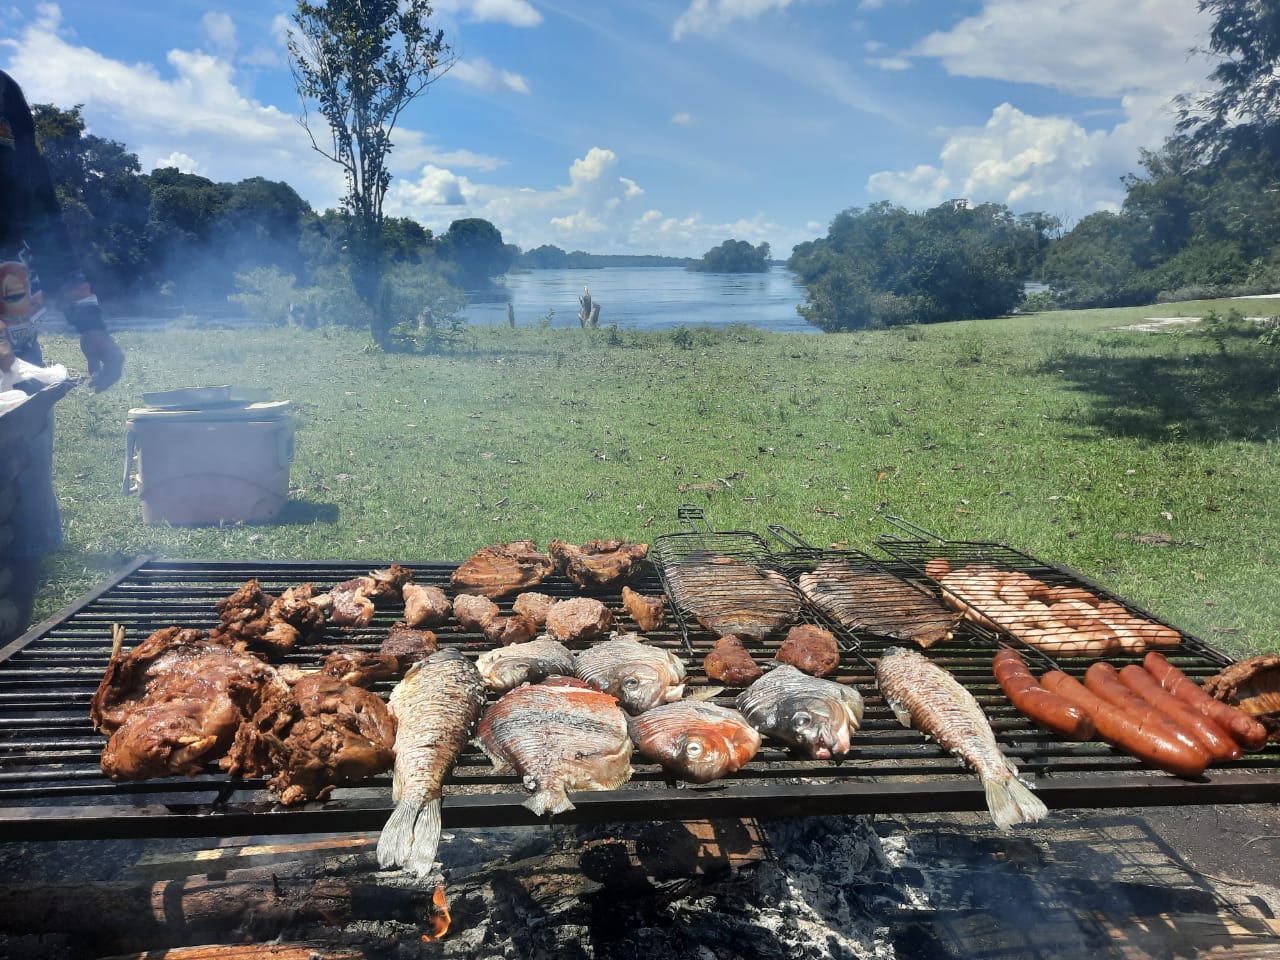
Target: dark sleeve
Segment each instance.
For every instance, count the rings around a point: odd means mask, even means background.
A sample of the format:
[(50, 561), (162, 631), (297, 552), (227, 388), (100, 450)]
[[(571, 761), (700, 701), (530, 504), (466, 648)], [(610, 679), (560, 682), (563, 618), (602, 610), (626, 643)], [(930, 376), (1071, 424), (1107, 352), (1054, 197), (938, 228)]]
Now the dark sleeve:
[[(33, 116), (22, 90), (12, 78), (0, 71), (0, 101), (13, 138), (12, 155), (5, 164), (4, 209), (7, 221), (2, 231), (6, 244), (15, 247), (25, 243), (31, 252), (33, 264), (47, 299), (65, 290), (75, 290), (75, 300), (94, 299), (76, 257), (72, 241), (66, 226), (48, 166), (38, 148)], [(80, 329), (101, 325), (100, 311), (68, 310), (68, 319)]]

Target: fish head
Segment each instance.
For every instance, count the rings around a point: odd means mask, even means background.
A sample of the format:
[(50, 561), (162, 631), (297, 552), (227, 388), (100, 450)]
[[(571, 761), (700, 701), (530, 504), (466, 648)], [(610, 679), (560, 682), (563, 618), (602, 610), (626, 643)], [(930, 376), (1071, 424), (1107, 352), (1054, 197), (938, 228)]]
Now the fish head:
[(484, 678), (487, 684), (491, 689), (503, 691), (514, 689), (530, 680), (533, 667), (529, 660), (522, 658), (505, 658), (499, 659), (488, 665), (484, 672)]
[(784, 726), (794, 739), (793, 743), (814, 759), (828, 759), (848, 753), (851, 743), (852, 727), (847, 709), (842, 703), (823, 697), (806, 696), (791, 699), (780, 706), (779, 714)]
[(615, 697), (625, 710), (636, 715), (659, 704), (679, 699), (683, 695), (684, 687), (682, 683), (672, 685), (670, 673), (648, 663), (628, 664), (617, 672), (606, 691)]

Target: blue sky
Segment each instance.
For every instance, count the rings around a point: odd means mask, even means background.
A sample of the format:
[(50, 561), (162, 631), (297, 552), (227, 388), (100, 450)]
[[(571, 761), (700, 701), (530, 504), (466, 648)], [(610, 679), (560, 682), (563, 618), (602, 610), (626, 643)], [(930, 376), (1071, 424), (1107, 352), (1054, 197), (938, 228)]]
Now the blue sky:
[[(544, 243), (594, 252), (699, 255), (730, 237), (769, 245), (782, 258), (799, 242), (821, 236), (837, 212), (885, 200), (919, 211), (956, 197), (1056, 215), (1069, 226), (1093, 210), (1118, 208), (1123, 174), (1139, 171), (1139, 149), (1157, 149), (1172, 128), (1171, 97), (1203, 87), (1212, 63), (1189, 51), (1204, 44), (1210, 23), (1191, 0), (470, 0), (438, 0), (433, 18), (458, 56), (455, 65), (403, 114), (395, 133), (386, 213), (412, 217), (438, 233), (463, 216), (485, 217), (524, 250)], [(336, 205), (343, 189), (339, 169), (310, 148), (288, 66), (285, 38), (295, 4), (289, 0), (63, 0), (57, 3), (0, 0), (0, 66), (22, 83), (31, 101), (82, 107), (90, 132), (125, 143), (148, 170), (169, 165), (225, 182), (258, 176), (287, 181), (318, 210)]]

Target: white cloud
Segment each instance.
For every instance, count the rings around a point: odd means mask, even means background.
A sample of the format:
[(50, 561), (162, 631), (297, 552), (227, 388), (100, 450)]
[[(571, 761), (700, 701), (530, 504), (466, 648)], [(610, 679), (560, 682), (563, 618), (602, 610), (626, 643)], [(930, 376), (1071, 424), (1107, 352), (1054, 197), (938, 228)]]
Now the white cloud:
[[(1187, 52), (1210, 25), (1195, 3), (1171, 4), (1163, 0), (1133, 0), (1125, 5), (1106, 0), (1064, 0), (1051, 4), (1026, 3), (1021, 0), (988, 0), (977, 15), (964, 19), (949, 31), (932, 33), (909, 51), (911, 57), (936, 57), (952, 75), (1030, 84), (1103, 101), (1092, 116), (1034, 116), (1006, 102), (995, 108), (983, 126), (947, 130), (936, 161), (905, 170), (876, 172), (868, 180), (868, 192), (916, 210), (956, 197), (1007, 204), (1015, 212), (1042, 210), (1070, 222), (1097, 209), (1116, 209), (1125, 197), (1121, 177), (1137, 167), (1140, 148), (1157, 148), (1173, 130), (1172, 98), (1201, 86), (1211, 67), (1204, 59)], [(1097, 122), (1109, 112), (1118, 118), (1108, 127)]]
[(534, 27), (542, 22), (542, 15), (526, 0), (439, 0), (433, 5), (439, 13), (458, 13), (464, 15), (466, 19), (476, 22), (496, 22), (518, 27)]
[(886, 57), (882, 58), (870, 58), (866, 61), (870, 65), (889, 72), (899, 72), (908, 70), (912, 68), (911, 60), (901, 57)]
[(671, 119), (671, 122), (679, 126), (691, 126), (694, 122), (690, 113), (681, 111), (674, 114)]
[(498, 68), (482, 57), (471, 59), (460, 59), (454, 63), (446, 75), (473, 87), (491, 92), (505, 91), (526, 94), (530, 93), (530, 87), (526, 78), (518, 74)]
[(149, 169), (168, 168), (175, 168), (185, 174), (198, 174), (202, 172), (200, 163), (181, 151), (175, 151), (165, 157), (158, 158)]
[[(1006, 203), (1016, 214), (1036, 210), (1059, 216), (1077, 216), (1099, 208), (1115, 208), (1124, 197), (1119, 177), (1137, 154), (1121, 133), (1089, 132), (1067, 117), (1032, 117), (1006, 103), (997, 107), (984, 127), (954, 131), (945, 143), (937, 165), (921, 164), (908, 171), (875, 173), (868, 180), (868, 191), (911, 209), (923, 209), (960, 196), (975, 202)], [(1099, 190), (1100, 170), (1115, 171), (1111, 190)]]
[(417, 180), (410, 182), (403, 182), (397, 193), (398, 202), (412, 208), (440, 206), (461, 206), (467, 202), (464, 188), (465, 178), (461, 178), (447, 170), (433, 165), (427, 165), (422, 170)]
[(210, 11), (204, 14), (201, 21), (204, 32), (209, 41), (214, 52), (228, 57), (235, 52), (237, 44), (235, 24), (231, 17), (224, 12)]
[(673, 38), (679, 40), (687, 33), (712, 34), (736, 20), (755, 19), (768, 11), (786, 9), (794, 0), (692, 0), (688, 9), (678, 17), (673, 26)]
[(1054, 3), (1029, 3), (1024, 0), (988, 0), (979, 14), (962, 20), (951, 30), (929, 34), (912, 49), (914, 55), (938, 58), (951, 74), (1034, 84), (1081, 96), (1112, 97), (1130, 93), (1176, 93), (1203, 80), (1210, 68), (1203, 59), (1189, 56), (1189, 46), (1208, 31), (1212, 20), (1193, 3), (1171, 3), (1167, 0), (1060, 0)]

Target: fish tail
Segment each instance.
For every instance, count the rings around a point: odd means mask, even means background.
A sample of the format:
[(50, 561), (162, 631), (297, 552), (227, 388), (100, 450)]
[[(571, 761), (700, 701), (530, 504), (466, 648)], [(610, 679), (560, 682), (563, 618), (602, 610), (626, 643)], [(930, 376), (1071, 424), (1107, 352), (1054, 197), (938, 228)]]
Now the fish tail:
[(537, 792), (522, 804), (537, 816), (550, 816), (576, 809), (565, 791), (546, 790)]
[(397, 866), (413, 872), (422, 878), (428, 875), (435, 861), (442, 831), (441, 818), (441, 799), (439, 795), (432, 797), (405, 797), (396, 806), (380, 834), (377, 849), (379, 866), (385, 868)]
[(1023, 783), (1015, 776), (1010, 775), (1007, 779), (987, 778), (983, 780), (987, 806), (993, 821), (999, 829), (1007, 829), (1015, 824), (1036, 822), (1048, 815), (1048, 810), (1044, 803)]

